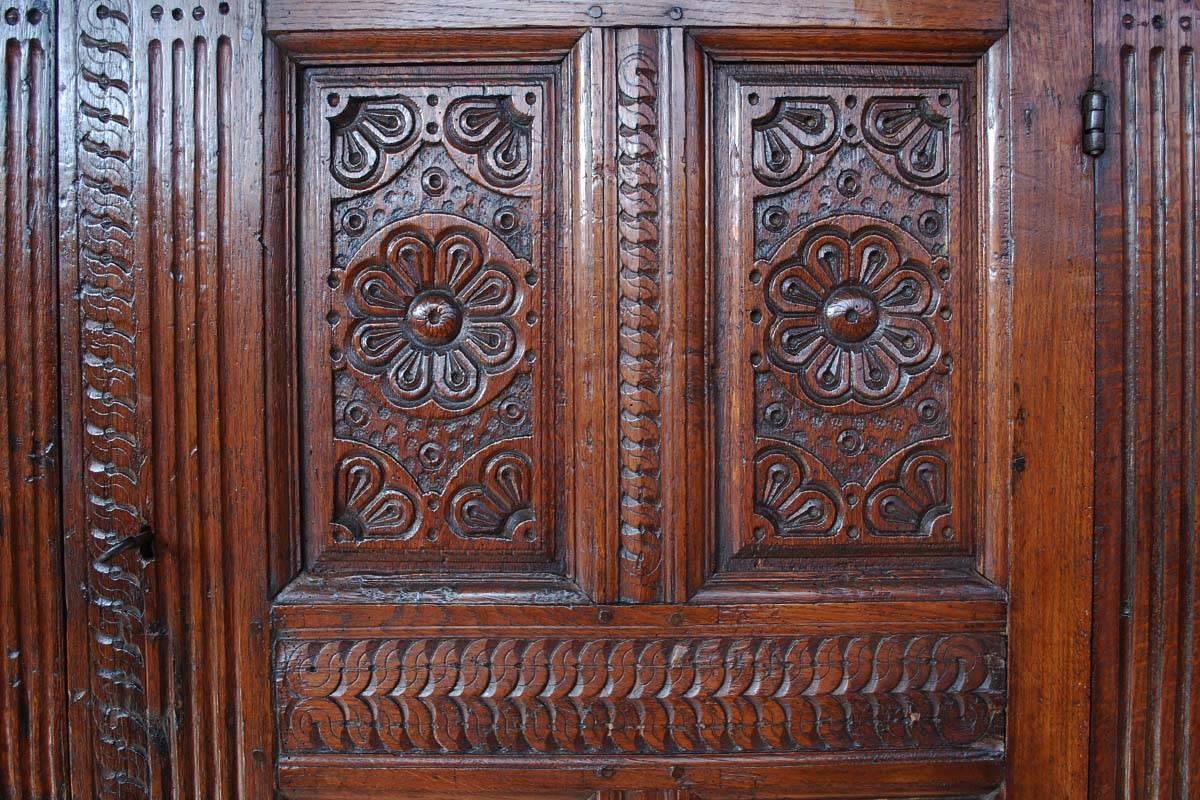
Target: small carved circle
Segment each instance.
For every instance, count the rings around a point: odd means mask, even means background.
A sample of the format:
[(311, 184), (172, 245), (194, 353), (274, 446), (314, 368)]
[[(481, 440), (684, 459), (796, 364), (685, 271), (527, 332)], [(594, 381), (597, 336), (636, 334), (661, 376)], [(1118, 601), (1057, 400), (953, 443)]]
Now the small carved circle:
[(330, 348), (329, 354), (330, 360), (334, 362), (337, 362), (341, 360), (343, 356), (343, 352), (338, 348)]
[(844, 131), (846, 137), (851, 139), (855, 138), (858, 134), (858, 129), (856, 125), (852, 123), (845, 125)]
[(43, 15), (42, 11), (36, 8), (32, 8), (28, 10), (26, 17), (29, 23), (36, 26), (42, 21)]
[(230, 12), (230, 7), (228, 2), (221, 2), (218, 6), (218, 10), (221, 15), (226, 15)]
[(538, 322), (539, 318), (535, 311), (529, 311), (526, 315), (526, 321), (530, 326), (534, 325)]
[(877, 303), (869, 293), (856, 286), (846, 286), (832, 291), (823, 304), (821, 311), (822, 317), (831, 336), (840, 342), (851, 344), (863, 342), (875, 332), (880, 322), (880, 312)]
[(846, 429), (841, 432), (837, 439), (837, 445), (839, 450), (846, 455), (855, 455), (863, 451), (864, 444), (860, 434), (855, 429)]
[(346, 419), (354, 426), (360, 426), (366, 423), (369, 418), (369, 412), (367, 408), (363, 403), (356, 401), (352, 401), (346, 405), (344, 414)]
[(441, 169), (437, 167), (431, 167), (424, 172), (422, 176), (422, 186), (425, 192), (432, 196), (438, 196), (444, 193), (448, 184), (448, 179), (446, 173)]
[(1125, 28), (1132, 28), (1134, 24), (1135, 20), (1133, 16), (1129, 14), (1125, 14), (1122, 19), (1122, 22)]
[(848, 538), (852, 540), (857, 540), (860, 535), (859, 528), (851, 526), (847, 531)]
[(848, 491), (845, 495), (847, 503), (850, 507), (856, 507), (859, 501), (859, 496), (856, 492), (852, 491)]
[(205, 10), (200, 6), (195, 6), (192, 11), (192, 18), (198, 21), (203, 19), (205, 15)]
[(428, 501), (428, 509), (432, 512), (437, 512), (440, 508), (440, 501), (435, 498)]
[(954, 529), (949, 526), (943, 529), (942, 534), (943, 539), (948, 541), (953, 539), (955, 534)]
[[(597, 613), (598, 621), (602, 623), (607, 623), (612, 621), (613, 615), (612, 611), (608, 609), (599, 609)], [(611, 770), (609, 770), (609, 776), (611, 776)]]
[(862, 189), (862, 184), (861, 175), (858, 171), (850, 169), (845, 169), (839, 175), (837, 181), (837, 187), (839, 192), (844, 196), (848, 198), (852, 198), (858, 195)]
[(365, 215), (360, 210), (351, 210), (344, 215), (342, 221), (345, 232), (351, 235), (356, 235), (360, 233), (365, 229), (367, 220)]
[(152, 6), (150, 10), (150, 14), (153, 20), (157, 22), (161, 20), (164, 14), (164, 10), (162, 6), (157, 4)]
[(1179, 21), (1181, 29), (1186, 31), (1191, 30), (1192, 24), (1192, 18), (1189, 16), (1182, 16)]
[(599, 19), (603, 14), (603, 9), (598, 5), (594, 5), (589, 7), (587, 11), (588, 16), (594, 19)]
[(952, 95), (944, 92), (940, 94), (938, 100), (940, 105), (944, 107), (948, 107), (952, 104), (953, 100)]
[(438, 95), (434, 94), (429, 94), (426, 99), (427, 104), (430, 106), (434, 106), (438, 105), (439, 101)]
[(538, 273), (534, 270), (530, 270), (525, 273), (524, 278), (525, 282), (531, 287), (535, 285), (538, 281)]
[(340, 316), (336, 311), (331, 311), (327, 314), (326, 319), (327, 323), (331, 326), (336, 326), (340, 320)]
[(763, 541), (766, 537), (766, 529), (760, 526), (755, 528), (752, 534), (754, 539), (758, 541)]
[(748, 104), (753, 106), (758, 104), (760, 99), (759, 95), (755, 92), (751, 92), (747, 97)]
[(525, 410), (521, 403), (515, 398), (509, 398), (502, 402), (499, 408), (500, 417), (505, 422), (511, 425), (521, 424), (525, 417)]
[(847, 108), (852, 109), (856, 107), (858, 102), (858, 99), (856, 95), (851, 94), (846, 96), (845, 101), (844, 101)]
[(172, 10), (172, 18), (177, 21), (181, 21), (183, 18), (183, 12), (180, 8), (176, 8)]
[(750, 362), (752, 366), (757, 367), (761, 366), (762, 362), (762, 357), (760, 353), (752, 353), (750, 357)]
[(451, 295), (439, 290), (429, 290), (414, 298), (407, 311), (407, 321), (414, 338), (423, 345), (435, 347), (448, 344), (456, 338), (462, 329), (463, 321), (462, 308)]
[(418, 456), (422, 464), (427, 468), (433, 469), (438, 467), (443, 463), (444, 457), (442, 446), (435, 442), (428, 442), (421, 446), (418, 452)]
[(10, 25), (16, 25), (20, 19), (19, 11), (15, 8), (10, 8), (5, 11), (5, 21)]
[(330, 92), (327, 96), (327, 104), (331, 107), (336, 107), (340, 102), (340, 95), (336, 92)]
[(920, 231), (925, 235), (931, 237), (935, 236), (941, 233), (943, 226), (943, 219), (940, 213), (936, 211), (931, 210), (923, 213), (920, 217), (918, 223)]
[(944, 281), (949, 281), (951, 273), (948, 267), (942, 267), (939, 271), (939, 277)]
[(931, 398), (921, 401), (917, 406), (917, 415), (921, 422), (927, 425), (933, 425), (939, 422), (942, 417), (942, 407), (938, 401)]
[(336, 273), (330, 273), (327, 278), (327, 285), (331, 288), (335, 289), (339, 287), (340, 283), (340, 279)]
[(499, 231), (503, 233), (510, 233), (516, 229), (518, 220), (516, 212), (510, 207), (504, 207), (497, 212), (494, 218), (494, 223)]
[(678, 780), (682, 778), (685, 773), (684, 768), (678, 765), (672, 767), (670, 771), (671, 777)]
[(537, 355), (536, 351), (531, 349), (525, 353), (525, 358), (526, 362), (530, 364), (534, 364), (537, 360)]
[(536, 93), (532, 92), (527, 92), (525, 96), (525, 100), (526, 104), (530, 105), (534, 105), (537, 101), (537, 97)]
[(1152, 23), (1153, 27), (1157, 30), (1162, 30), (1165, 26), (1165, 20), (1162, 15), (1156, 14), (1152, 19)]
[(762, 313), (757, 309), (755, 309), (750, 312), (750, 319), (752, 323), (757, 324), (761, 322), (762, 318)]
[(430, 134), (437, 134), (439, 130), (439, 124), (431, 121), (426, 124), (426, 131)]
[(676, 21), (681, 20), (684, 14), (683, 9), (678, 6), (674, 6), (669, 9), (668, 14), (669, 18)]
[(668, 616), (667, 621), (669, 625), (677, 627), (683, 624), (683, 615), (677, 612), (674, 612)]
[(770, 403), (764, 411), (764, 419), (771, 425), (776, 428), (784, 428), (788, 423), (790, 415), (786, 407), (781, 403)]
[(943, 356), (942, 362), (945, 368), (949, 369), (952, 367), (953, 363), (952, 359), (950, 355)]
[(762, 277), (762, 273), (757, 269), (753, 269), (749, 274), (749, 278), (752, 283), (757, 284), (761, 282)]
[(951, 309), (947, 305), (940, 310), (939, 315), (942, 319), (947, 321), (951, 319), (952, 315)]
[(763, 225), (769, 230), (776, 232), (783, 230), (787, 224), (788, 220), (788, 213), (781, 207), (776, 205), (767, 208), (763, 214)]

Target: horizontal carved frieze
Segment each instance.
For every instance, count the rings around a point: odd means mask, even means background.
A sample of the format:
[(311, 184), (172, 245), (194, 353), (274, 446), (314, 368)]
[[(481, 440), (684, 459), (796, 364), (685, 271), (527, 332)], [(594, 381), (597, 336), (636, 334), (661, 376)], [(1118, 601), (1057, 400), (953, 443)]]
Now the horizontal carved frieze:
[(284, 752), (292, 754), (344, 753), (510, 754), (514, 753), (623, 754), (962, 749), (999, 750), (1003, 736), (1006, 678), (1004, 638), (993, 635), (850, 634), (829, 636), (596, 640), (544, 638), (383, 639), (281, 642), (276, 651), (276, 703)]

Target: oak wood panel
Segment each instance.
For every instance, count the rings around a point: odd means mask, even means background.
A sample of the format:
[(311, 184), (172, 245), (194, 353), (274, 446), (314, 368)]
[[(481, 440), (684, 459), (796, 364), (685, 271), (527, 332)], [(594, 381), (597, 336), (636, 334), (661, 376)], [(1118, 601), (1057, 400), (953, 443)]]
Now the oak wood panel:
[(1194, 11), (1187, 3), (1109, 3), (1095, 4), (1096, 63), (1100, 86), (1107, 91), (1109, 138), (1105, 154), (1097, 161), (1097, 348), (1096, 559), (1093, 635), (1092, 796), (1099, 800), (1120, 797), (1183, 798), (1195, 795), (1200, 754), (1194, 729), (1198, 713), (1196, 620), (1197, 397), (1196, 126)]
[(0, 299), (0, 581), (0, 794), (9, 797), (58, 797), (67, 791), (63, 615), (62, 550), (59, 503), (61, 450), (59, 438), (57, 288), (54, 78), (56, 58), (55, 5), (20, 3), (7, 6), (0, 27), (4, 69), (0, 87), (0, 150), (3, 206), (0, 212)]
[(1008, 791), (1014, 797), (1085, 797), (1087, 790), (1087, 717), (1089, 697), (1089, 654), (1091, 558), (1094, 344), (1094, 247), (1087, 224), (1094, 211), (1091, 167), (1079, 149), (1079, 100), (1091, 70), (1088, 7), (1020, 1), (1012, 4), (1012, 24), (1006, 45), (1009, 59), (1012, 176), (1011, 235), (1013, 318), (1013, 386), (1014, 420), (1011, 525), (1011, 666)]
[[(259, 639), (265, 582), (261, 485), (263, 424), (260, 225), (261, 221), (261, 23), (253, 5), (212, 2), (181, 9), (154, 4), (85, 2), (73, 5), (67, 37), (72, 53), (62, 72), (74, 83), (74, 105), (61, 119), (76, 162), (65, 161), (62, 186), (77, 188), (63, 208), (63, 227), (69, 234), (63, 278), (80, 289), (65, 306), (63, 358), (81, 371), (68, 378), (66, 443), (69, 492), (67, 575), (82, 591), (69, 593), (72, 783), (78, 797), (264, 796), (270, 780), (262, 754), (271, 750), (270, 722), (258, 713), (249, 687), (265, 665)], [(104, 562), (99, 555), (138, 534), (151, 539)]]
[(371, 0), (348, 6), (312, 3), (305, 0), (269, 0), (266, 4), (267, 32), (333, 29), (502, 27), (515, 26), (670, 26), (841, 27), (859, 29), (887, 28), (990, 31), (1004, 29), (1008, 18), (1008, 0), (978, 0), (974, 2), (938, 2), (934, 0), (911, 0), (899, 6), (886, 0), (830, 0), (817, 4), (784, 4), (752, 0), (681, 0), (672, 4), (641, 0), (490, 0), (472, 3), (405, 2), (401, 0)]

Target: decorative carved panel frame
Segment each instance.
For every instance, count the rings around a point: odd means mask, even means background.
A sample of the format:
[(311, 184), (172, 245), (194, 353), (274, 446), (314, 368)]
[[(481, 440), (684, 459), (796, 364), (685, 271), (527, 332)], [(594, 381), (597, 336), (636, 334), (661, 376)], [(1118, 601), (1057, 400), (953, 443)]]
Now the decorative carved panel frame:
[(1008, 333), (994, 324), (1007, 305), (1004, 287), (990, 283), (978, 243), (995, 220), (980, 219), (978, 67), (798, 65), (783, 56), (780, 64), (712, 64), (715, 185), (714, 296), (710, 298), (716, 363), (715, 476), (715, 534), (705, 593), (775, 587), (804, 592), (822, 587), (888, 585), (918, 595), (950, 590), (987, 593), (997, 579), (994, 555), (1004, 546), (1002, 518), (985, 494), (1003, 475), (984, 454), (1004, 437), (1005, 421), (987, 417), (985, 387), (1004, 367)]
[(552, 430), (553, 404), (562, 378), (558, 318), (565, 263), (557, 246), (558, 157), (562, 140), (557, 113), (563, 102), (558, 69), (479, 67), (466, 71), (453, 67), (401, 71), (322, 69), (305, 74), (305, 113), (299, 123), (306, 168), (301, 188), (300, 315), (305, 467), (305, 539), (311, 569), (368, 552), (373, 569), (409, 570), (441, 564), (452, 571), (562, 569), (561, 529), (554, 515), (563, 459)]

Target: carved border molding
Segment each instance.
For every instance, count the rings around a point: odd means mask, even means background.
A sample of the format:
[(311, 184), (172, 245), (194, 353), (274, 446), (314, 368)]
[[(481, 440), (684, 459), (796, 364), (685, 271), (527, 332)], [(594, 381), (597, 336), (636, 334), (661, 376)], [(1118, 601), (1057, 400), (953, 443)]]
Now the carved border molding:
[(1006, 683), (1005, 639), (997, 635), (850, 634), (788, 638), (588, 639), (457, 639), (286, 641), (277, 646), (275, 678), (282, 750), (286, 753), (468, 753), (498, 755), (512, 753), (627, 754), (947, 749), (998, 752), (1003, 738)]
[(640, 602), (661, 599), (662, 533), (661, 448), (662, 444), (661, 353), (661, 294), (660, 273), (662, 266), (660, 208), (661, 156), (659, 105), (659, 45), (656, 31), (623, 31), (618, 34), (617, 105), (617, 218), (619, 273), (619, 368), (620, 526), (621, 600)]

